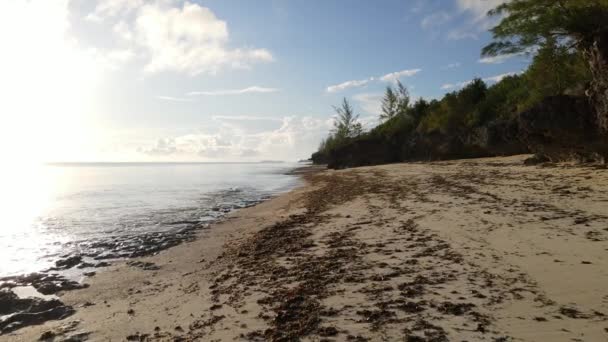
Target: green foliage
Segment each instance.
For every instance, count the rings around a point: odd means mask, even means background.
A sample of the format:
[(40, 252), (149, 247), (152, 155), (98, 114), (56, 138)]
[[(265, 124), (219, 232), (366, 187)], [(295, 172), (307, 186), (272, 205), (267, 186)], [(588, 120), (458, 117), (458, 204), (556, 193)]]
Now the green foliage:
[(380, 121), (386, 121), (391, 119), (397, 115), (398, 100), (397, 96), (393, 90), (389, 85), (386, 89), (385, 94), (382, 100), (382, 106), (381, 108), (382, 112), (380, 115)]
[(407, 115), (409, 108), (410, 104), (410, 100), (409, 93), (406, 87), (398, 80), (396, 89), (393, 89), (390, 85), (386, 89), (385, 94), (382, 100), (382, 112), (380, 115), (380, 120), (385, 121), (390, 120), (397, 116), (402, 116)]
[(341, 107), (334, 107), (334, 109), (338, 115), (337, 119), (334, 122), (334, 128), (332, 133), (337, 140), (342, 140), (355, 137), (361, 135), (362, 131), (362, 126), (358, 121), (359, 115), (354, 114), (354, 110), (346, 98), (344, 98)]
[(406, 87), (399, 81), (397, 81), (397, 89), (396, 91), (398, 100), (397, 107), (397, 111), (398, 115), (406, 115), (408, 111), (410, 103), (410, 98), (409, 93)]
[(431, 104), (427, 101), (422, 98), (419, 98), (412, 106), (408, 112), (408, 113), (415, 123), (418, 124), (422, 119), (428, 112), (431, 106)]
[(330, 151), (349, 142), (349, 141), (362, 135), (363, 131), (362, 125), (358, 121), (359, 115), (355, 114), (354, 109), (345, 97), (340, 107), (334, 107), (334, 109), (338, 115), (334, 122), (334, 127), (328, 136), (322, 140), (319, 146), (317, 155), (325, 155)]
[(502, 16), (500, 23), (491, 30), (495, 41), (484, 48), (482, 54), (491, 56), (501, 54), (516, 53), (528, 51), (533, 47), (538, 46), (551, 39), (569, 47), (574, 47), (582, 51), (592, 46), (597, 37), (608, 32), (608, 0), (511, 0), (491, 11), (489, 15)]
[(588, 68), (580, 52), (571, 50), (564, 46), (557, 44), (554, 39), (548, 39), (539, 50), (530, 66), (525, 74), (527, 84), (530, 91), (529, 98), (526, 105), (533, 104), (548, 96), (566, 93), (567, 90), (575, 88), (591, 78)]
[(447, 94), (440, 102), (430, 108), (429, 112), (422, 120), (419, 127), (419, 131), (426, 133), (437, 131), (445, 134), (454, 133), (458, 133), (467, 127), (471, 127), (478, 121), (477, 117), (479, 116), (478, 109), (479, 105), (484, 101), (487, 91), (487, 86), (483, 80), (477, 78), (459, 91)]
[(372, 135), (386, 137), (390, 140), (395, 136), (404, 133), (409, 133), (415, 129), (415, 121), (411, 117), (404, 115), (397, 115), (375, 127), (370, 133)]
[(591, 74), (588, 57), (592, 45), (597, 43), (598, 36), (608, 33), (608, 0), (511, 0), (489, 13), (502, 17), (501, 21), (492, 31), (495, 41), (483, 49), (483, 55), (526, 52), (535, 54), (532, 62), (525, 72), (505, 77), (490, 87), (481, 79), (475, 79), (459, 90), (447, 94), (440, 100), (427, 101), (421, 98), (411, 104), (408, 91), (399, 81), (395, 87), (387, 87), (382, 103), (381, 123), (368, 133), (363, 134), (352, 108), (345, 99), (341, 107), (336, 109), (339, 115), (335, 128), (318, 149), (326, 157), (346, 146), (350, 154), (366, 149), (359, 163), (366, 165), (369, 161), (407, 159), (407, 153), (416, 153), (409, 144), (413, 138), (431, 141), (431, 145), (437, 143), (465, 147), (467, 139), (475, 135), (479, 128), (491, 128), (506, 122), (511, 123), (519, 113), (532, 107), (547, 97), (565, 94), (582, 95), (583, 91), (597, 76)]
[(526, 107), (525, 103), (528, 103), (529, 93), (529, 86), (527, 83), (527, 78), (521, 75), (506, 76), (499, 82), (488, 89), (484, 102), (478, 107), (475, 125), (483, 125), (493, 120), (500, 119), (507, 120), (512, 118)]

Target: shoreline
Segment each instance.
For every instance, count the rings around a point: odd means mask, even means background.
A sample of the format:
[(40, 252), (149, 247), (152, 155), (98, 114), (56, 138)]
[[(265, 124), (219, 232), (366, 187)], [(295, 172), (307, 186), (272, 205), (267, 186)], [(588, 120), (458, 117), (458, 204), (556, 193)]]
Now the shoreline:
[(600, 340), (608, 337), (608, 217), (601, 211), (608, 203), (608, 173), (595, 168), (561, 164), (547, 168), (523, 166), (523, 156), (424, 163), (398, 164), (304, 174), (305, 185), (249, 208), (240, 209), (198, 234), (196, 239), (163, 251), (157, 255), (126, 261), (110, 266), (89, 279), (90, 287), (60, 294), (61, 301), (77, 310), (72, 316), (0, 335), (0, 340), (32, 341), (45, 335), (61, 338), (77, 335), (94, 340), (171, 340), (178, 337), (187, 340), (353, 340), (357, 341), (394, 340), (430, 341), (507, 339), (569, 341), (573, 339)]

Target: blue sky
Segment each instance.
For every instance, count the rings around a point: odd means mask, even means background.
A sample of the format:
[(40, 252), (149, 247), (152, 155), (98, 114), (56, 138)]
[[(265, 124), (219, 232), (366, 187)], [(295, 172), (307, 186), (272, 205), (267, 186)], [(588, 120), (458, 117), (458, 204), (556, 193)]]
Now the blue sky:
[(524, 70), (530, 58), (523, 56), (505, 56), (495, 59), (480, 59), (480, 49), (491, 39), (487, 31), (494, 22), (483, 14), (502, 0), (326, 0), (322, 1), (288, 0), (207, 0), (191, 1), (165, 0), (57, 0), (5, 0), (0, 6), (1, 38), (9, 55), (2, 57), (0, 71), (7, 76), (0, 80), (1, 89), (8, 99), (2, 106), (3, 139), (24, 141), (24, 132), (28, 132), (26, 142), (10, 145), (5, 154), (22, 159), (75, 161), (244, 160), (275, 159), (295, 160), (308, 157), (331, 126), (332, 106), (346, 96), (354, 104), (367, 126), (377, 123), (379, 101), (385, 87), (400, 79), (415, 97), (438, 98), (448, 91), (454, 91), (474, 77), (481, 77), (492, 83), (507, 74)]

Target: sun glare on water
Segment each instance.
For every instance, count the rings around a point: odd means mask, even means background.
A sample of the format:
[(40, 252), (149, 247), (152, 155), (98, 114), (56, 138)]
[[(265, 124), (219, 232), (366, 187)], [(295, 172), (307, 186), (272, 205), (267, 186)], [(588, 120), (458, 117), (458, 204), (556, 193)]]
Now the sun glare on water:
[[(93, 56), (77, 46), (77, 42), (68, 39), (65, 33), (70, 29), (65, 1), (32, 0), (28, 1), (2, 0), (0, 4), (0, 41), (3, 45), (0, 57), (0, 156), (2, 163), (0, 170), (0, 204), (3, 213), (0, 228), (0, 239), (25, 251), (35, 249), (40, 243), (34, 229), (36, 220), (50, 203), (53, 189), (57, 187), (44, 171), (41, 162), (80, 158), (83, 154), (82, 147), (90, 136), (92, 122), (86, 106), (101, 75)], [(4, 255), (8, 252), (0, 248), (0, 260), (12, 260), (17, 257), (24, 264), (36, 262), (35, 255)], [(22, 265), (21, 269), (28, 270), (27, 265)]]

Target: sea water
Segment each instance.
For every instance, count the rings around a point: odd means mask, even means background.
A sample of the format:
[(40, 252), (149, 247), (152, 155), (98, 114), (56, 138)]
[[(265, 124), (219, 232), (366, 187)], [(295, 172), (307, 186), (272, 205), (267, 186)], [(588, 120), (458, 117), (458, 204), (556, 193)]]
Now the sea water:
[(78, 164), (47, 164), (20, 170), (13, 170), (0, 195), (4, 212), (0, 229), (0, 277), (34, 272), (49, 268), (60, 257), (72, 253), (87, 253), (87, 246), (92, 246), (91, 241), (118, 241), (127, 235), (133, 244), (133, 236), (149, 234), (170, 234), (193, 225), (201, 226), (214, 221), (233, 210), (252, 205), (279, 193), (287, 191), (298, 185), (298, 178), (285, 173), (298, 165), (287, 163), (82, 163)]

